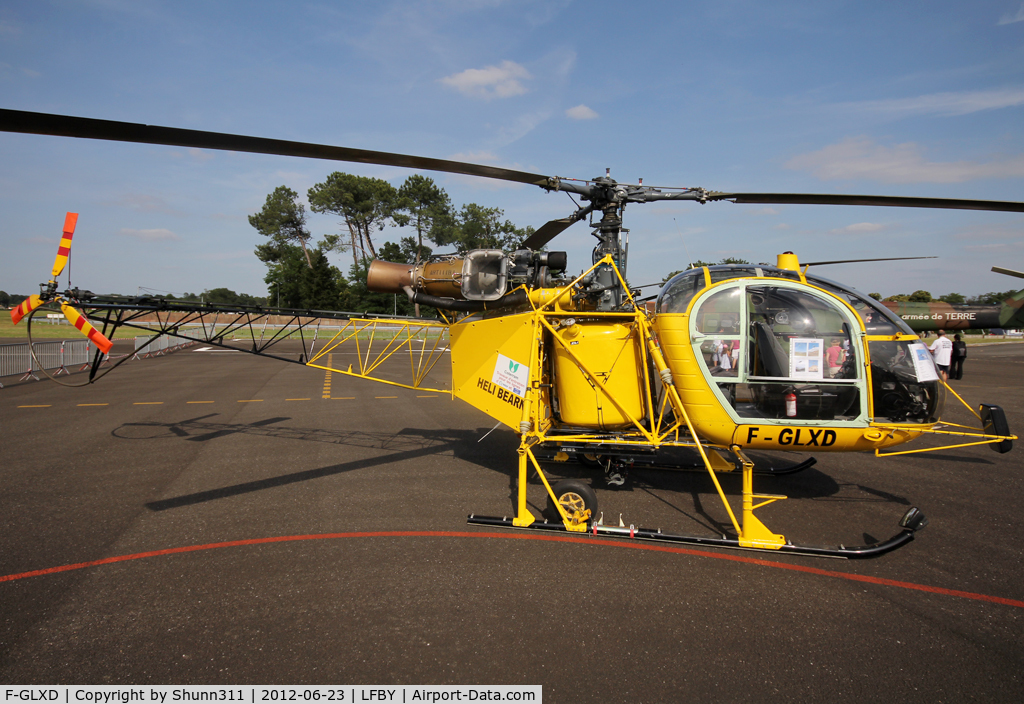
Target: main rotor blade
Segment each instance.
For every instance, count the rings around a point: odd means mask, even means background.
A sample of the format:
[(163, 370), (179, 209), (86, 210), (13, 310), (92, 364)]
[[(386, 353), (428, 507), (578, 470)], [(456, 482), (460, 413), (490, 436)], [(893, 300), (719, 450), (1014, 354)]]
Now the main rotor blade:
[(810, 262), (803, 263), (804, 266), (818, 266), (835, 264), (886, 261), (909, 260), (939, 258), (936, 256), (919, 256), (917, 257), (876, 258), (868, 259), (856, 259)]
[(526, 249), (537, 250), (543, 247), (552, 239), (577, 221), (578, 219), (570, 216), (565, 218), (549, 221), (533, 233), (521, 244), (522, 248)]
[(912, 197), (830, 194), (744, 193), (722, 193), (713, 191), (708, 193), (707, 200), (728, 200), (736, 203), (749, 204), (799, 204), (848, 205), (935, 208), (996, 211), (1009, 212), (1024, 212), (1024, 202)]
[(0, 131), (104, 140), (277, 155), (384, 165), (462, 174), (553, 188), (555, 181), (546, 176), (504, 168), (440, 159), (317, 144), (239, 135), (40, 113), (0, 109)]
[(991, 271), (1016, 277), (1024, 278), (1024, 273), (1000, 267), (994, 266), (991, 269)]
[[(0, 131), (232, 151), (384, 165), (468, 175), (534, 185), (550, 190), (560, 188), (593, 198), (592, 186), (565, 182), (555, 177), (509, 169), (434, 158), (248, 136), (4, 109), (0, 109)], [(830, 194), (732, 193), (705, 191), (699, 197), (694, 189), (689, 189), (684, 196), (664, 194), (655, 189), (648, 189), (645, 200), (722, 200), (750, 204), (814, 204), (936, 208), (1024, 212), (1024, 202), (937, 198)]]

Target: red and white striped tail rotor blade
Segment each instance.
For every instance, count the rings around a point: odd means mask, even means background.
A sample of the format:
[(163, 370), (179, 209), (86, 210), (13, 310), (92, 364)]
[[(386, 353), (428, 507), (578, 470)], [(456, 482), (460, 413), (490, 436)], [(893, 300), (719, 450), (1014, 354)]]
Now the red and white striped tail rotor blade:
[(22, 318), (30, 313), (37, 308), (43, 305), (44, 301), (37, 295), (31, 295), (20, 304), (11, 310), (11, 318), (14, 325), (18, 324)]
[(56, 279), (65, 267), (70, 251), (73, 236), (79, 214), (68, 212), (64, 224), (62, 237), (55, 260), (51, 276), (52, 279)]
[(90, 339), (96, 345), (99, 350), (105, 354), (109, 352), (112, 346), (112, 342), (90, 324), (83, 315), (71, 306), (65, 303), (61, 303), (61, 309), (65, 316), (69, 321), (73, 325)]

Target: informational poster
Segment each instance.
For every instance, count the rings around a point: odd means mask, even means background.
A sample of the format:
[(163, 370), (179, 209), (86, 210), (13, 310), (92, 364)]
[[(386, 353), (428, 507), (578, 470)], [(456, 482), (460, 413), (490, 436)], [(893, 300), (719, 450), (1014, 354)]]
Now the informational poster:
[(806, 380), (823, 380), (824, 346), (824, 340), (820, 338), (790, 338), (790, 378)]
[(525, 389), (529, 382), (529, 367), (519, 363), (499, 353), (491, 380), (493, 384), (520, 397), (525, 397)]
[(919, 342), (910, 344), (910, 352), (918, 382), (934, 381), (939, 379), (932, 354), (926, 345)]

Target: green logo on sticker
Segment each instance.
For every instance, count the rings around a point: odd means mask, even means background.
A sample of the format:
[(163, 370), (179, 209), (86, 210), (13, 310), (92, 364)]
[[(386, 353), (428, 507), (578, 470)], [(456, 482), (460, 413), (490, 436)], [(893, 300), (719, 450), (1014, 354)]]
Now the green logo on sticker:
[(516, 373), (517, 372), (520, 365), (519, 363), (516, 363), (510, 360), (509, 364), (509, 368), (512, 373)]

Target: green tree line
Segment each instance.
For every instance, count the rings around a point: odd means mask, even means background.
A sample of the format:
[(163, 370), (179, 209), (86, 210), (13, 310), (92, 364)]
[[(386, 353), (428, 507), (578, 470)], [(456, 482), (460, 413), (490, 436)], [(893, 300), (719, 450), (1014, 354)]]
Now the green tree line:
[[(307, 213), (298, 193), (283, 184), (268, 195), (261, 211), (249, 216), (249, 223), (267, 240), (256, 247), (255, 254), (267, 267), (266, 281), (271, 304), (289, 308), (355, 311), (373, 313), (419, 314), (404, 296), (368, 292), (365, 277), (371, 259), (416, 264), (432, 256), (434, 246), (452, 249), (459, 253), (482, 248), (513, 250), (534, 231), (531, 227), (521, 228), (505, 218), (502, 209), (471, 203), (455, 209), (447, 193), (426, 176), (410, 175), (398, 189), (382, 179), (335, 172), (308, 190), (307, 197), (312, 212), (340, 216), (341, 231), (325, 234), (316, 241), (307, 224)], [(388, 241), (378, 244), (381, 232), (390, 227), (411, 227), (416, 235), (399, 237), (397, 243)], [(349, 253), (351, 261), (347, 277), (327, 259), (330, 252)]]
[(948, 293), (936, 298), (929, 292), (924, 290), (917, 290), (910, 294), (896, 294), (883, 299), (879, 293), (870, 293), (869, 295), (877, 300), (882, 300), (892, 302), (944, 302), (955, 305), (995, 305), (1000, 304), (1017, 292), (1014, 288), (1008, 291), (986, 293), (971, 297), (966, 297), (959, 293)]

